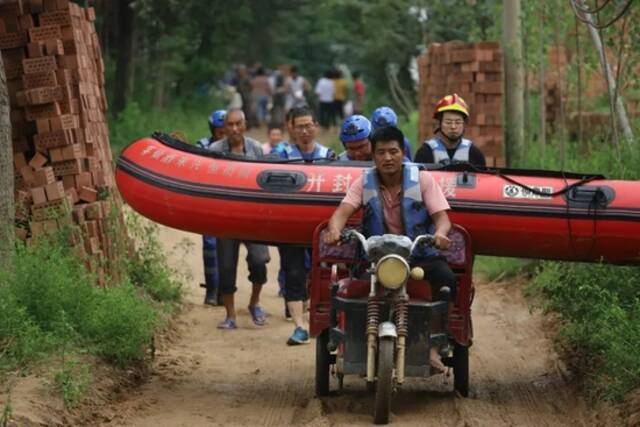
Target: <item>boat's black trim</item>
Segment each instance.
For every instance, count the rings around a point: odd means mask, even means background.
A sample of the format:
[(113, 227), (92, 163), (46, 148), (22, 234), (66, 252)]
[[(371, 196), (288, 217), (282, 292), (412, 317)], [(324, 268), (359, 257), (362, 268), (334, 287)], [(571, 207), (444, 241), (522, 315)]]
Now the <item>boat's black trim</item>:
[[(282, 193), (264, 191), (259, 189), (245, 189), (209, 184), (190, 182), (162, 175), (140, 166), (121, 156), (118, 160), (117, 167), (124, 172), (150, 185), (172, 192), (199, 197), (246, 201), (258, 203), (287, 204), (294, 205), (335, 206), (343, 199), (344, 193), (288, 193), (284, 198)], [(551, 205), (488, 201), (484, 200), (450, 199), (451, 208), (455, 211), (501, 215), (535, 217), (552, 217), (570, 219), (639, 221), (640, 217), (640, 209), (628, 208), (608, 208), (602, 209)]]
[[(289, 160), (268, 156), (262, 159), (248, 159), (241, 155), (226, 153), (213, 152), (197, 146), (183, 142), (161, 132), (154, 132), (151, 137), (164, 145), (177, 150), (205, 157), (231, 160), (240, 162), (281, 164), (294, 163), (305, 163), (309, 166), (329, 164), (333, 167), (371, 167), (373, 162), (357, 161), (346, 161), (323, 159), (318, 159), (310, 163), (305, 162), (300, 159)], [(478, 167), (464, 162), (446, 165), (428, 164), (418, 164), (422, 169), (431, 170), (466, 172), (497, 175), (509, 181), (508, 175), (521, 176), (562, 178), (572, 180), (583, 180), (588, 181), (605, 179), (604, 175), (589, 173), (579, 173), (559, 171), (553, 171), (530, 169), (521, 169)]]

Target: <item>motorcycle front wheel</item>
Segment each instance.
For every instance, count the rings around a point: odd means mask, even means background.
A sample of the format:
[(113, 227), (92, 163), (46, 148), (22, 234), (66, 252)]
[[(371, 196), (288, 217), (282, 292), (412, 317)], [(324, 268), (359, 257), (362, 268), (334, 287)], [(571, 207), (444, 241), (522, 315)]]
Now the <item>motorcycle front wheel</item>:
[(393, 389), (394, 348), (394, 340), (389, 338), (379, 340), (378, 355), (378, 362), (377, 379), (375, 395), (374, 414), (374, 424), (387, 424), (389, 420), (391, 401), (391, 396)]

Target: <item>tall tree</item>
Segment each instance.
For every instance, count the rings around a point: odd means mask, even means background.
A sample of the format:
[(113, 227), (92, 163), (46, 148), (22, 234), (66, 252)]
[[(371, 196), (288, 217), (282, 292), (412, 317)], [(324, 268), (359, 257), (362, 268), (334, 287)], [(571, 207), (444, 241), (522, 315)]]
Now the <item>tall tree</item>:
[(113, 96), (113, 108), (115, 112), (119, 112), (125, 108), (127, 101), (127, 96), (131, 94), (130, 85), (133, 82), (131, 77), (134, 67), (134, 58), (135, 54), (134, 50), (136, 33), (135, 30), (135, 16), (132, 0), (119, 0), (116, 2), (118, 21), (117, 19), (118, 30), (116, 43), (117, 47), (115, 76)]
[(0, 267), (5, 266), (8, 261), (13, 242), (14, 218), (15, 213), (14, 202), (13, 151), (12, 147), (10, 112), (10, 108), (7, 84), (2, 55), (0, 55)]
[[(592, 14), (587, 11), (588, 9), (586, 3), (582, 0), (572, 0), (571, 4), (577, 17), (588, 26), (589, 32), (595, 47), (598, 53), (600, 61), (607, 84), (612, 113), (616, 115), (620, 126), (628, 144), (634, 143), (634, 136), (629, 121), (623, 99), (618, 93), (617, 83), (609, 63), (605, 49), (604, 49), (600, 32), (601, 28), (595, 22)], [(614, 132), (617, 136), (617, 130), (614, 123)], [(626, 13), (626, 6), (622, 13)], [(628, 0), (630, 5), (632, 0)]]
[(524, 95), (523, 91), (524, 85), (524, 75), (522, 57), (522, 45), (520, 15), (520, 0), (503, 0), (503, 44), (505, 48), (504, 56), (505, 76), (505, 109), (507, 161), (512, 162), (523, 152), (524, 140)]

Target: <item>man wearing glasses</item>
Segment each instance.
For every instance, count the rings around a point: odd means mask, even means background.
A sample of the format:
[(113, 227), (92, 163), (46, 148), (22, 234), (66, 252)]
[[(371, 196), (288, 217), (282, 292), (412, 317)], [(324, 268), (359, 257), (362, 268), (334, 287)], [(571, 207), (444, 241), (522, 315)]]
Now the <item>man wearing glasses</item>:
[(293, 136), (289, 142), (278, 145), (271, 153), (276, 154), (282, 159), (300, 159), (306, 162), (311, 162), (318, 159), (331, 159), (335, 157), (335, 152), (329, 148), (322, 145), (315, 140), (317, 127), (317, 123), (312, 110), (306, 106), (293, 108), (288, 114), (290, 117)]
[[(309, 257), (308, 250), (304, 247), (288, 245), (282, 245), (280, 249), (280, 255), (283, 261), (281, 264), (284, 271), (284, 294), (287, 307), (295, 326), (294, 332), (287, 341), (287, 345), (297, 345), (309, 343), (309, 336), (308, 329), (304, 314), (304, 301), (308, 299), (306, 283), (309, 267), (308, 263)], [(323, 159), (334, 159), (336, 155), (334, 151), (320, 144), (315, 140), (317, 125), (313, 112), (309, 107), (304, 106), (291, 109), (290, 113), (291, 127), (293, 134), (289, 142), (280, 144), (274, 148), (271, 155), (276, 155), (280, 158), (290, 160), (298, 159), (307, 162)]]
[(467, 162), (480, 167), (486, 166), (485, 156), (470, 140), (463, 138), (465, 128), (469, 115), (467, 103), (459, 96), (454, 94), (445, 96), (437, 103), (434, 117), (440, 122), (433, 139), (427, 140), (417, 152), (414, 161), (418, 163), (427, 163), (446, 164), (458, 162)]

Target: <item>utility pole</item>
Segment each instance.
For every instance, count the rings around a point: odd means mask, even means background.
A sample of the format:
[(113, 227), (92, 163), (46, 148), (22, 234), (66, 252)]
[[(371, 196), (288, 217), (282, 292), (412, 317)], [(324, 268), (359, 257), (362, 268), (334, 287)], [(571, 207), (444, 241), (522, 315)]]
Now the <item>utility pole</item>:
[(503, 36), (505, 76), (505, 110), (507, 162), (511, 164), (517, 157), (523, 153), (524, 143), (524, 77), (522, 55), (522, 47), (520, 13), (520, 0), (503, 0)]

